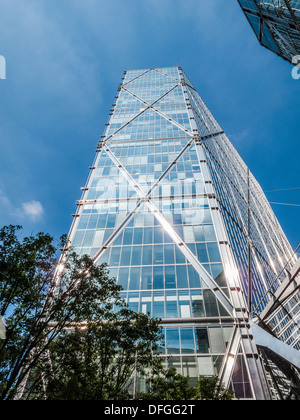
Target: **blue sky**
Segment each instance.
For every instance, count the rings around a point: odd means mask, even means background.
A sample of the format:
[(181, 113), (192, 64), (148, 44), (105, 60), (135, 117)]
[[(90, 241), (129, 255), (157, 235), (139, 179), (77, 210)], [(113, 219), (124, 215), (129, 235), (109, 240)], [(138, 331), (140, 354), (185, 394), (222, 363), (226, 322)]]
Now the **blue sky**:
[[(6, 58), (7, 79), (0, 82), (0, 224), (22, 224), (26, 233), (48, 232), (56, 238), (68, 232), (76, 209), (75, 201), (79, 199), (95, 154), (96, 145), (102, 134), (124, 70), (181, 65), (265, 191), (300, 187), (299, 172), (299, 126), (300, 80), (296, 81), (291, 76), (292, 66), (259, 45), (236, 0), (32, 0), (0, 0), (0, 54)], [(272, 205), (275, 212), (293, 247), (300, 243), (299, 207)], [(300, 189), (266, 193), (271, 202), (300, 204)]]

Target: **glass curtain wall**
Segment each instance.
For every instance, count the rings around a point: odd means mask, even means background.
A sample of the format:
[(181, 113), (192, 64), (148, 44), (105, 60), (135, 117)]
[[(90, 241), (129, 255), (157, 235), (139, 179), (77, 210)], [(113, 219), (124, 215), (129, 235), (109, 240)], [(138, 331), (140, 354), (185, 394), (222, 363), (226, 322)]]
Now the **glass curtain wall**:
[(293, 63), (293, 57), (300, 54), (300, 0), (238, 0), (256, 36), (261, 44), (286, 60)]
[[(292, 256), (292, 251), (261, 189), (180, 67), (126, 71), (118, 90), (118, 95), (111, 109), (109, 121), (98, 145), (97, 154), (81, 198), (77, 203), (78, 207), (70, 233), (71, 244), (79, 254), (88, 254), (99, 264), (107, 262), (111, 274), (123, 288), (122, 295), (132, 309), (161, 318), (165, 339), (165, 348), (159, 356), (164, 359), (165, 364), (190, 377), (193, 384), (199, 376), (219, 375), (222, 381), (234, 390), (238, 398), (253, 399), (265, 399), (268, 394), (249, 326), (249, 276), (247, 251), (251, 237), (251, 264), (253, 284), (253, 306), (259, 313), (268, 302), (268, 294), (271, 284), (275, 289), (280, 283), (279, 272)], [(136, 382), (135, 391), (143, 390), (144, 382), (140, 380)]]

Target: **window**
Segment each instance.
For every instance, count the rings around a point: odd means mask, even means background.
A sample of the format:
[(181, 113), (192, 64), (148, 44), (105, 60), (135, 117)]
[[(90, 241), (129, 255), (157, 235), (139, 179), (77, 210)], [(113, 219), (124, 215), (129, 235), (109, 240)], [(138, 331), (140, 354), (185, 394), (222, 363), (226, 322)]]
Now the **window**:
[(167, 352), (170, 354), (179, 354), (180, 352), (179, 330), (178, 328), (173, 328), (175, 329), (169, 328), (167, 328), (166, 331), (166, 338)]
[(196, 345), (197, 353), (204, 354), (208, 354), (209, 352), (209, 348), (208, 333), (206, 328), (197, 328), (196, 331)]
[(184, 354), (190, 354), (195, 352), (195, 348), (194, 337), (193, 328), (182, 328), (180, 329), (181, 341), (181, 352)]

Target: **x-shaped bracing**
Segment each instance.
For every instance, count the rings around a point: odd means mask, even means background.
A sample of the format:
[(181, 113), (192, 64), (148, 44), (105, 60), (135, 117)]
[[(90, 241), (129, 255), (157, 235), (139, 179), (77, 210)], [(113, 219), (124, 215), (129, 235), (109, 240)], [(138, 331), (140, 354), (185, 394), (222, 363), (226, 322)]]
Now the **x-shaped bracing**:
[(194, 138), (190, 138), (187, 144), (156, 182), (152, 186), (146, 194), (139, 185), (133, 178), (111, 150), (107, 144), (104, 145), (104, 150), (118, 168), (124, 177), (136, 192), (139, 198), (135, 207), (127, 216), (123, 222), (115, 231), (98, 252), (94, 255), (94, 261), (98, 262), (115, 240), (131, 221), (139, 210), (143, 202), (145, 204), (155, 217), (163, 228), (169, 235), (188, 261), (198, 273), (202, 279), (211, 290), (222, 305), (232, 317), (234, 314), (234, 309), (232, 304), (228, 298), (220, 288), (210, 274), (206, 270), (196, 257), (157, 208), (150, 197), (153, 191), (167, 175), (172, 169), (177, 162), (192, 145), (194, 145)]
[(102, 140), (108, 142), (115, 136), (120, 132), (127, 126), (129, 125), (137, 119), (148, 110), (151, 109), (181, 130), (188, 136), (192, 137), (193, 133), (185, 127), (184, 127), (179, 123), (166, 115), (158, 109), (154, 107), (155, 105), (179, 86), (181, 86), (179, 82), (152, 103), (150, 104), (123, 86), (122, 89), (133, 97), (141, 102), (145, 107), (144, 109), (127, 122), (121, 127), (107, 137)]
[[(138, 200), (134, 209), (129, 213), (125, 219), (105, 243), (93, 257), (94, 261), (98, 262), (105, 253), (138, 212), (143, 202), (155, 217), (163, 228), (169, 235), (180, 250), (187, 260), (194, 268), (208, 287), (209, 287), (223, 307), (226, 309), (230, 316), (234, 317), (234, 307), (229, 299), (193, 253), (171, 225), (165, 218), (158, 209), (151, 198), (151, 195), (153, 191), (167, 175), (178, 161), (195, 142), (192, 132), (184, 127), (180, 124), (167, 116), (155, 107), (158, 102), (173, 91), (177, 87), (181, 85), (178, 83), (151, 104), (148, 103), (126, 88), (132, 81), (143, 75), (141, 75), (121, 87), (128, 93), (145, 105), (144, 109), (115, 132), (103, 140), (103, 148), (112, 161), (118, 168), (120, 172), (131, 186), (136, 192), (138, 196)], [(161, 175), (151, 187), (148, 192), (144, 192), (138, 183), (133, 178), (124, 166), (115, 155), (110, 148), (108, 144), (109, 140), (130, 124), (148, 110), (149, 108), (182, 130), (189, 139), (186, 145), (174, 160)]]

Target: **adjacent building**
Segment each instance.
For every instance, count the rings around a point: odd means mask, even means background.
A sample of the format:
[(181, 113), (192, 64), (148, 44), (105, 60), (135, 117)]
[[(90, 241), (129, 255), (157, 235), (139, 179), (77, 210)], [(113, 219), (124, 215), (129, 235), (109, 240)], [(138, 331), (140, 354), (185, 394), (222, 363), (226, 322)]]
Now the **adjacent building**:
[(238, 0), (239, 3), (261, 45), (267, 48), (291, 63), (297, 64), (298, 60), (293, 62), (293, 57), (300, 55), (300, 0), (270, 0), (266, 1), (260, 0)]
[[(104, 134), (98, 144), (96, 157), (82, 194), (70, 233), (71, 244), (79, 254), (89, 254), (98, 265), (105, 262), (109, 265), (111, 274), (124, 289), (122, 295), (132, 309), (161, 318), (165, 337), (165, 349), (160, 355), (169, 366), (190, 377), (193, 384), (201, 376), (218, 375), (224, 384), (233, 389), (237, 397), (243, 399), (269, 399), (272, 395), (272, 378), (267, 372), (255, 341), (251, 325), (274, 300), (274, 296), (286, 279), (296, 262), (296, 257), (261, 188), (181, 68), (166, 68), (126, 71), (119, 87)], [(300, 349), (299, 334), (295, 331), (297, 322), (281, 325), (282, 314), (278, 310), (272, 319), (272, 327), (267, 322), (259, 324), (265, 328), (279, 329), (278, 337), (296, 350)], [(299, 293), (293, 289), (293, 318), (299, 315)], [(137, 378), (134, 391), (144, 390), (143, 378)]]

